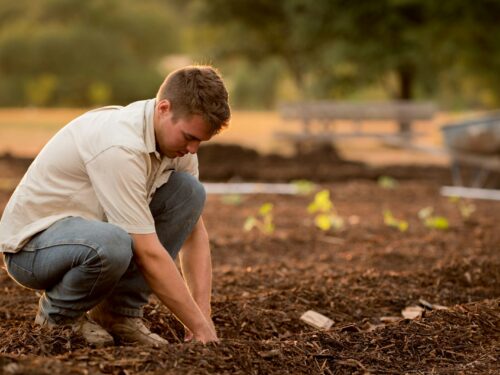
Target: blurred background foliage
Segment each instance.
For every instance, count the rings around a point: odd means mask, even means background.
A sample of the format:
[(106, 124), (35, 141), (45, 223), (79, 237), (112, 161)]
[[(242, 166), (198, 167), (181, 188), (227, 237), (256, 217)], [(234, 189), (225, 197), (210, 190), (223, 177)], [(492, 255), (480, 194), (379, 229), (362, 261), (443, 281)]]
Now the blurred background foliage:
[(493, 108), (500, 104), (500, 0), (453, 0), (440, 2), (433, 0), (385, 0), (363, 1), (330, 0), (69, 0), (0, 0), (0, 106), (96, 106), (104, 104), (122, 104), (152, 96), (168, 71), (189, 63), (208, 63), (219, 67), (227, 82), (235, 108), (271, 109), (281, 100), (308, 99), (375, 100), (399, 99), (436, 100), (443, 109)]

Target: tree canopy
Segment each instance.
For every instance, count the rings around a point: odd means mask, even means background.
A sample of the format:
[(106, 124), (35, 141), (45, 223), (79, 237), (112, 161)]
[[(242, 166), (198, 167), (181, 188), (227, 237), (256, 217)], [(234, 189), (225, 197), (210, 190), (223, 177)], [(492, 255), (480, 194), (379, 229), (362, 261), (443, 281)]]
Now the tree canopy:
[(0, 80), (0, 101), (5, 104), (49, 105), (54, 104), (81, 105), (93, 105), (108, 101), (125, 102), (150, 94), (158, 86), (161, 79), (155, 65), (160, 57), (176, 48), (175, 25), (166, 7), (160, 1), (106, 0), (88, 0), (84, 1), (64, 0), (42, 0), (35, 2), (1, 0), (0, 5)]
[(431, 0), (387, 0), (365, 1), (325, 0), (308, 1), (304, 0), (275, 1), (271, 0), (192, 0), (193, 8), (197, 10), (198, 21), (216, 31), (211, 34), (215, 55), (223, 57), (238, 55), (255, 60), (276, 56), (281, 59), (304, 97), (331, 97), (339, 93), (345, 95), (344, 87), (357, 88), (378, 82), (387, 88), (388, 97), (410, 99), (419, 96), (431, 96), (441, 89), (444, 77), (452, 80), (454, 85), (462, 86), (466, 81), (473, 81), (500, 97), (500, 87), (497, 83), (500, 54), (499, 30), (500, 2), (493, 0), (438, 2)]
[(278, 98), (349, 98), (369, 88), (386, 98), (416, 99), (429, 98), (472, 105), (497, 105), (500, 101), (500, 45), (499, 32), (500, 0), (459, 0), (440, 2), (432, 0), (388, 0), (366, 1), (324, 0), (145, 0), (37, 0), (0, 0), (0, 105), (95, 105), (105, 103), (124, 103), (152, 95), (163, 78), (158, 66), (162, 58), (171, 53), (188, 55), (196, 62), (214, 64), (221, 68), (228, 83), (234, 104), (245, 107), (272, 107)]

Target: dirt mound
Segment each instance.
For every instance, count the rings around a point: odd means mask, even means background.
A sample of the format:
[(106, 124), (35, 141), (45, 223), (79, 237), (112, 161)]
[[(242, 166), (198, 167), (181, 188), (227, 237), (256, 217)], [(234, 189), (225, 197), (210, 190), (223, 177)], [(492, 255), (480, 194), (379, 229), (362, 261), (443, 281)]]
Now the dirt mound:
[(226, 181), (233, 180), (283, 182), (300, 179), (304, 179), (321, 182), (344, 181), (352, 179), (368, 179), (373, 180), (384, 175), (389, 175), (398, 179), (425, 179), (434, 181), (444, 184), (450, 184), (450, 171), (446, 168), (431, 166), (401, 166), (371, 167), (363, 163), (344, 160), (331, 145), (325, 145), (312, 149), (308, 149), (297, 155), (290, 157), (272, 154), (268, 155), (262, 155), (253, 150), (238, 145), (214, 144), (202, 145), (198, 153), (200, 164), (200, 178), (205, 181)]

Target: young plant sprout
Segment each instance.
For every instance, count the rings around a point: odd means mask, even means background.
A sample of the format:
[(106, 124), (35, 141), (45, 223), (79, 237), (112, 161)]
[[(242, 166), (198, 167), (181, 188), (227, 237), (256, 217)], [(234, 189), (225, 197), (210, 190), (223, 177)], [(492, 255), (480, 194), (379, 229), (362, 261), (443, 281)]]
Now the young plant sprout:
[(256, 228), (265, 234), (273, 234), (275, 227), (273, 221), (273, 216), (272, 212), (273, 208), (273, 203), (264, 203), (259, 209), (256, 216), (249, 216), (246, 220), (243, 227), (246, 232), (250, 231), (254, 228)]
[(223, 204), (228, 205), (236, 205), (234, 206), (240, 205), (243, 201), (241, 194), (224, 194), (220, 199)]
[(327, 231), (331, 229), (338, 230), (342, 229), (344, 226), (344, 221), (342, 217), (338, 214), (333, 204), (330, 199), (329, 190), (322, 190), (316, 194), (313, 201), (308, 205), (307, 209), (310, 214), (316, 214), (314, 221), (315, 225), (320, 229), (324, 231)]
[(445, 230), (449, 228), (449, 223), (446, 217), (440, 216), (433, 216), (434, 211), (433, 207), (429, 206), (419, 210), (418, 216), (423, 222), (426, 227), (441, 230)]
[(458, 209), (462, 218), (462, 219), (467, 220), (469, 219), (473, 212), (475, 212), (476, 208), (476, 207), (473, 203), (469, 201), (463, 200), (459, 197), (454, 196), (449, 198), (450, 202), (454, 204)]
[(303, 179), (299, 180), (295, 180), (291, 181), (291, 183), (296, 189), (298, 194), (304, 195), (308, 195), (312, 193), (316, 188), (316, 185), (311, 181)]
[(409, 225), (407, 221), (403, 220), (400, 220), (395, 218), (390, 210), (384, 210), (383, 215), (384, 220), (384, 224), (390, 227), (393, 227), (398, 229), (399, 231), (404, 232), (408, 229)]
[(386, 189), (393, 189), (397, 188), (399, 184), (396, 179), (393, 178), (388, 176), (380, 176), (377, 181), (378, 185), (383, 188)]

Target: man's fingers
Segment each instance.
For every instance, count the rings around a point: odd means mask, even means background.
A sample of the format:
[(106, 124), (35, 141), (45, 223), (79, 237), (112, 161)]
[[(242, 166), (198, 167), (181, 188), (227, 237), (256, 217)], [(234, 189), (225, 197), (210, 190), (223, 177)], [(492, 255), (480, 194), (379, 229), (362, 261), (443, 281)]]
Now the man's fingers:
[(193, 340), (194, 336), (192, 332), (190, 330), (186, 329), (185, 331), (184, 342), (188, 342)]

